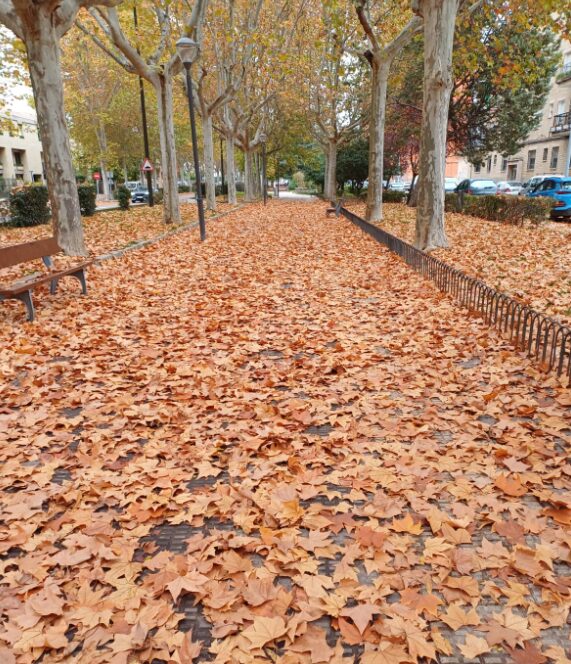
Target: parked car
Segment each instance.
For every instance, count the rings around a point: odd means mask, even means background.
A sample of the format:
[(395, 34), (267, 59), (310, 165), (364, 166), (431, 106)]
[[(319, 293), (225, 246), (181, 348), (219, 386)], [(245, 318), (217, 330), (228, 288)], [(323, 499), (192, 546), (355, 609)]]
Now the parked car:
[(527, 195), (531, 192), (541, 183), (548, 178), (561, 178), (566, 177), (561, 174), (553, 174), (549, 175), (538, 175), (533, 177), (523, 185), (523, 188), (521, 194), (523, 195)]
[(458, 193), (463, 193), (471, 195), (495, 195), (497, 192), (497, 185), (493, 180), (479, 179), (465, 179), (456, 187), (455, 192)]
[(523, 183), (515, 181), (501, 181), (497, 183), (497, 193), (503, 195), (519, 195), (523, 188)]
[(141, 188), (143, 187), (139, 181), (126, 181), (124, 186), (132, 192)]
[(571, 218), (571, 178), (560, 177), (549, 177), (545, 179), (530, 192), (526, 196), (533, 198), (542, 196), (553, 199), (554, 205), (550, 215), (552, 219)]
[(397, 191), (405, 191), (405, 184), (403, 181), (391, 180), (389, 183), (388, 189), (390, 190)]
[(459, 183), (459, 181), (455, 178), (446, 177), (445, 180), (445, 192), (448, 193), (454, 193)]
[(142, 188), (142, 187), (135, 190), (131, 193), (131, 201), (134, 203), (148, 203), (149, 199), (149, 192), (147, 188)]

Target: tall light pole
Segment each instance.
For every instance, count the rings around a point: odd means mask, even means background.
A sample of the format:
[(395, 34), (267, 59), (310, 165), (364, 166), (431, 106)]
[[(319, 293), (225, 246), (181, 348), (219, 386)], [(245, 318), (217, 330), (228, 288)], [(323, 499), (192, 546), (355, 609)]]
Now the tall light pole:
[(193, 149), (193, 155), (196, 183), (196, 198), (199, 218), (200, 236), (201, 241), (206, 240), (206, 231), (203, 200), (202, 193), (202, 185), (200, 172), (198, 148), (192, 83), (190, 73), (191, 67), (198, 54), (198, 44), (192, 39), (188, 37), (182, 37), (176, 43), (177, 52), (186, 70), (186, 83), (189, 107), (189, 111)]
[(221, 174), (221, 192), (224, 197), (225, 180), (224, 163), (223, 138), (220, 138), (220, 152)]
[[(141, 108), (143, 134), (145, 158), (145, 160), (150, 160), (149, 150), (149, 142), (147, 121), (145, 100), (144, 85), (143, 78), (139, 75), (139, 88)], [(148, 192), (148, 203), (149, 207), (153, 207), (154, 203), (154, 196), (152, 182), (152, 175), (151, 171), (146, 171), (146, 175)], [(133, 13), (134, 25), (136, 32), (138, 27), (137, 11), (136, 6), (133, 6)], [(140, 49), (137, 46), (137, 53), (140, 53)]]
[(268, 204), (267, 203), (267, 195), (266, 166), (266, 145), (267, 137), (265, 133), (261, 133), (259, 137), (262, 147), (262, 177), (263, 199), (264, 205)]

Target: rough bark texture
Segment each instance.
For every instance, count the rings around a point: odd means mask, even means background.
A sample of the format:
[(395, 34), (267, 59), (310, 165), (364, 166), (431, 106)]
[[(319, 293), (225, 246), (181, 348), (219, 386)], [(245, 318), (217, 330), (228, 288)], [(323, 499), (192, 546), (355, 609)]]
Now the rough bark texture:
[(374, 222), (382, 220), (383, 165), (384, 151), (384, 140), (387, 90), (390, 67), (390, 61), (380, 62), (374, 60), (372, 64), (372, 78), (371, 123), (369, 141), (369, 176), (366, 213), (367, 220)]
[(206, 206), (208, 210), (216, 211), (216, 188), (214, 162), (214, 150), (213, 129), (212, 116), (208, 114), (202, 114), (202, 121), (204, 158), (204, 169), (206, 188)]
[(244, 200), (247, 202), (251, 202), (259, 199), (261, 190), (259, 176), (256, 165), (255, 153), (251, 150), (246, 150), (244, 154), (245, 165), (244, 166), (245, 191)]
[(237, 202), (236, 181), (235, 160), (235, 150), (233, 138), (226, 138), (226, 181), (228, 193), (228, 203), (235, 205)]
[(96, 132), (100, 154), (100, 166), (104, 198), (106, 201), (111, 200), (111, 194), (106, 161), (104, 156), (107, 152), (107, 138), (104, 124), (101, 121), (96, 131)]
[(327, 165), (325, 185), (325, 197), (330, 200), (334, 200), (336, 198), (337, 190), (337, 182), (336, 178), (337, 166), (337, 156), (338, 148), (336, 140), (330, 140), (327, 149)]
[(45, 167), (52, 213), (52, 221), (55, 235), (61, 247), (67, 255), (86, 255), (76, 182), (64, 109), (63, 86), (60, 59), (59, 39), (49, 11), (44, 11), (42, 5), (35, 3), (33, 16), (28, 15), (27, 25), (24, 27), (26, 48), (37, 111), (39, 129), (42, 142)]
[(424, 84), (423, 119), (421, 132), (417, 211), (415, 244), (418, 248), (426, 250), (448, 246), (445, 230), (444, 217), (446, 146), (449, 101), (452, 88), (452, 54), (455, 23), (458, 9), (458, 0), (422, 0), (421, 7), (424, 18)]
[(163, 183), (164, 198), (163, 209), (163, 219), (166, 224), (175, 223), (180, 223), (180, 215), (178, 191), (176, 150), (174, 129), (173, 114), (172, 79), (168, 73), (164, 72), (157, 76), (155, 87), (157, 96), (159, 133), (161, 150), (161, 172)]

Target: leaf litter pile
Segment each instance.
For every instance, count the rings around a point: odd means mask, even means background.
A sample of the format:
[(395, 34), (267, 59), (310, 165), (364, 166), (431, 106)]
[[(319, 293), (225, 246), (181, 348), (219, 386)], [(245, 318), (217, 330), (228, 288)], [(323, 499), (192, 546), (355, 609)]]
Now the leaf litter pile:
[[(571, 222), (548, 222), (538, 227), (528, 225), (521, 227), (506, 225), (462, 214), (446, 213), (446, 228), (451, 246), (447, 249), (440, 249), (433, 252), (434, 256), (462, 270), (467, 274), (482, 280), (489, 286), (571, 326)], [(385, 218), (381, 224), (387, 231), (409, 242), (414, 243), (416, 210), (401, 204), (386, 204), (385, 209)], [(348, 205), (356, 214), (364, 215), (366, 206), (354, 203)]]
[(571, 466), (567, 456), (571, 433), (571, 394), (552, 378), (543, 378), (526, 359), (344, 219), (325, 219), (323, 203), (274, 202), (266, 208), (251, 206), (210, 224), (208, 242), (199, 245), (196, 229), (90, 269), (90, 295), (43, 298), (37, 324), (17, 323), (3, 312), (0, 357), (0, 663), (242, 662), (399, 664), (429, 661), (533, 664), (570, 662), (571, 552)]

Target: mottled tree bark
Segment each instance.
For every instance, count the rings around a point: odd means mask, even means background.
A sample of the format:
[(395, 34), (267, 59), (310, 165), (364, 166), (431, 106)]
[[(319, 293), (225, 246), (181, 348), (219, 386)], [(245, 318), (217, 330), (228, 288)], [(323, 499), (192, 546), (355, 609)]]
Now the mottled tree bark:
[(452, 74), (452, 57), (454, 32), (459, 0), (421, 0), (420, 7), (424, 20), (424, 84), (423, 117), (421, 133), (416, 230), (415, 244), (418, 248), (429, 251), (435, 248), (448, 246), (444, 218), (446, 146), (449, 102), (453, 83)]
[(372, 63), (371, 122), (369, 141), (369, 171), (366, 214), (367, 221), (376, 222), (382, 220), (383, 216), (382, 203), (383, 177), (384, 141), (387, 90), (390, 67), (390, 61), (379, 61), (375, 58)]
[(326, 160), (327, 166), (325, 184), (325, 197), (331, 201), (335, 200), (337, 191), (337, 182), (336, 178), (337, 170), (337, 162), (338, 146), (336, 140), (329, 140), (329, 143), (327, 147), (327, 156)]
[(216, 188), (214, 162), (214, 150), (213, 129), (212, 116), (205, 112), (202, 116), (203, 141), (204, 155), (204, 169), (206, 188), (206, 206), (208, 210), (216, 211)]
[(159, 133), (161, 152), (161, 171), (164, 195), (163, 204), (163, 219), (166, 224), (180, 223), (180, 213), (178, 191), (176, 148), (174, 131), (173, 112), (172, 81), (170, 74), (163, 72), (156, 77), (156, 81), (153, 81), (157, 96)]
[(45, 167), (52, 213), (52, 221), (54, 234), (65, 253), (69, 255), (86, 255), (76, 182), (64, 109), (63, 87), (60, 58), (59, 38), (53, 23), (51, 12), (41, 4), (31, 4), (27, 23), (24, 27), (25, 43), (27, 51), (31, 79), (37, 111), (39, 129), (42, 142)]

